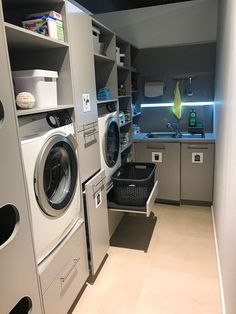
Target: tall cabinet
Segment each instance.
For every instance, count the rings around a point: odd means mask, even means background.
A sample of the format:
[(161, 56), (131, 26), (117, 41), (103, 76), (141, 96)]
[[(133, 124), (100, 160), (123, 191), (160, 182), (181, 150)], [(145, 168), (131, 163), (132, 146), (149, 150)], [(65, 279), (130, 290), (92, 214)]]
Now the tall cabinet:
[[(42, 313), (41, 300), (39, 289), (39, 285), (30, 226), (29, 209), (29, 204), (26, 192), (20, 147), (19, 143), (17, 125), (15, 114), (15, 102), (11, 77), (10, 72), (5, 33), (9, 28), (8, 24), (4, 23), (3, 12), (0, 3), (0, 48), (1, 56), (0, 60), (1, 76), (2, 78), (0, 86), (0, 141), (1, 145), (0, 182), (0, 269), (1, 276), (0, 285), (1, 296), (0, 309), (0, 313), (29, 313), (32, 309), (32, 313), (38, 314)], [(15, 39), (20, 42), (20, 38)]]

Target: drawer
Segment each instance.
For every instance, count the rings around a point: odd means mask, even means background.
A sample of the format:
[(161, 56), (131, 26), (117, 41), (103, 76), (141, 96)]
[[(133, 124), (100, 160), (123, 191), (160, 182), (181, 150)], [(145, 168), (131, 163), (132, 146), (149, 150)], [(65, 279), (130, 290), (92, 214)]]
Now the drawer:
[(60, 314), (65, 314), (72, 305), (89, 275), (88, 268), (87, 254), (86, 250), (85, 227), (81, 220), (73, 229), (64, 242), (60, 244), (58, 248), (39, 266), (39, 272), (45, 312), (47, 314), (55, 313)]
[(144, 214), (148, 217), (153, 209), (155, 202), (156, 199), (158, 195), (158, 187), (159, 189), (158, 181), (156, 180), (154, 185), (152, 191), (151, 191), (145, 206), (141, 207), (137, 206), (129, 206), (116, 204), (113, 200), (113, 188), (108, 194), (108, 207), (110, 211), (126, 212), (133, 213), (137, 213)]

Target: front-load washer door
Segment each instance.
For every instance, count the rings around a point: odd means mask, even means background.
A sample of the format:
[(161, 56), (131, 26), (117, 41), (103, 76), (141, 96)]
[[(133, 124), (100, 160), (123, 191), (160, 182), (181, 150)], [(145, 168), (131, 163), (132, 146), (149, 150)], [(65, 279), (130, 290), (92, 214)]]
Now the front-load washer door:
[(118, 159), (119, 155), (120, 144), (120, 140), (119, 127), (117, 122), (114, 117), (110, 117), (107, 122), (107, 126), (105, 134), (103, 152), (105, 161), (108, 167), (112, 168), (116, 163)]
[(67, 210), (69, 205), (73, 198), (77, 184), (78, 168), (76, 150), (76, 143), (72, 135), (67, 136), (59, 135), (59, 134), (51, 137), (44, 145), (38, 157), (35, 170), (35, 191), (37, 200), (43, 212), (48, 215), (54, 217), (60, 216)]

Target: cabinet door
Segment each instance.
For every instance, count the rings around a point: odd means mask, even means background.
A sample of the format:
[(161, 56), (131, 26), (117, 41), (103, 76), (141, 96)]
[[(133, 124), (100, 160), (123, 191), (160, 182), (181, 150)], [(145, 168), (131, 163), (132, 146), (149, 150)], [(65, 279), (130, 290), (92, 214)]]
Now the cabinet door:
[[(18, 136), (17, 125), (15, 114), (15, 102), (10, 69), (9, 64), (3, 19), (2, 8), (0, 3), (0, 65), (1, 73), (0, 96), (0, 141), (1, 145), (0, 152), (0, 232), (0, 275), (1, 273), (0, 288), (1, 293), (0, 300), (0, 313), (9, 313), (19, 301), (18, 308), (25, 308), (24, 312), (35, 314), (42, 313), (41, 307), (37, 274), (30, 225), (26, 188), (22, 166), (21, 154)], [(15, 307), (14, 313), (18, 312)]]
[(212, 202), (213, 184), (214, 155), (214, 144), (186, 144), (181, 144), (181, 200), (187, 200), (208, 202)]
[(135, 143), (134, 147), (135, 151), (135, 161), (140, 162), (153, 162), (157, 164), (156, 177), (159, 183), (158, 199), (163, 200), (180, 201), (180, 143), (157, 143), (153, 142), (151, 143)]
[(109, 246), (109, 240), (108, 217), (107, 200), (106, 196), (105, 181), (105, 172), (106, 171), (102, 170), (88, 182), (85, 184), (86, 206), (85, 205), (87, 224), (88, 228), (87, 232), (89, 237), (89, 244), (91, 263), (91, 270), (93, 276), (98, 269), (108, 250)]

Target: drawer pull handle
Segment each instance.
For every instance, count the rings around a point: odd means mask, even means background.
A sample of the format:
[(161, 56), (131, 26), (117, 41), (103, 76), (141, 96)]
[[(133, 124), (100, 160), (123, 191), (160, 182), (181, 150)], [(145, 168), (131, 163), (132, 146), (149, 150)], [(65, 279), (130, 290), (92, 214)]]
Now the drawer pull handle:
[(148, 144), (147, 149), (165, 149), (165, 145), (149, 145)]
[(206, 146), (194, 145), (190, 145), (189, 144), (188, 149), (208, 149), (208, 147)]
[(63, 282), (65, 282), (69, 276), (76, 266), (80, 259), (81, 258), (74, 258), (73, 260), (73, 264), (72, 266), (66, 274), (62, 277), (60, 277), (60, 280)]

